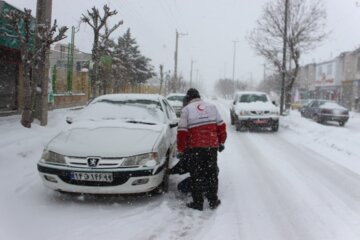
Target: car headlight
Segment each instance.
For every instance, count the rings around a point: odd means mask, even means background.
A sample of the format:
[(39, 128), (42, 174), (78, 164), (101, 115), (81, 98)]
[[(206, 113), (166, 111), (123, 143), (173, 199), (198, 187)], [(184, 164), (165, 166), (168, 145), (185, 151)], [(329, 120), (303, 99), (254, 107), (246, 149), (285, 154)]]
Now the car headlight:
[(43, 158), (46, 162), (51, 163), (62, 164), (66, 164), (65, 157), (63, 155), (50, 151), (44, 151), (42, 155), (42, 160)]
[(125, 159), (122, 164), (123, 167), (140, 166), (154, 166), (160, 163), (159, 158), (157, 153), (153, 152), (154, 153), (150, 153), (133, 156), (125, 158)]
[(251, 112), (246, 110), (242, 110), (239, 112), (239, 116), (246, 116), (251, 114)]
[(276, 109), (276, 111), (271, 111), (270, 114), (275, 115), (279, 115), (279, 113)]

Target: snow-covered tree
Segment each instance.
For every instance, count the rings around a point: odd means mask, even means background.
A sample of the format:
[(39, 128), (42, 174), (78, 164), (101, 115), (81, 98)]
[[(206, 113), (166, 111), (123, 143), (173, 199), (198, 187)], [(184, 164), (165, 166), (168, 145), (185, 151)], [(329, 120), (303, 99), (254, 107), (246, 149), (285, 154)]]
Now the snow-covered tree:
[(146, 82), (146, 80), (154, 76), (154, 67), (150, 64), (151, 60), (141, 54), (140, 50), (135, 38), (133, 38), (129, 28), (124, 34), (124, 35), (118, 38), (117, 43), (114, 47), (113, 58), (113, 65), (115, 78), (116, 80), (115, 85), (119, 86), (123, 86), (129, 84), (133, 86)]
[[(81, 21), (89, 25), (93, 30), (94, 35), (92, 53), (93, 68), (91, 76), (91, 82), (92, 94), (95, 98), (98, 94), (99, 86), (102, 86), (102, 80), (99, 76), (99, 68), (101, 57), (100, 39), (102, 36), (104, 42), (106, 42), (106, 39), (109, 39), (111, 33), (113, 33), (119, 26), (123, 24), (123, 21), (120, 21), (113, 26), (112, 28), (108, 29), (107, 27), (107, 23), (110, 17), (115, 16), (118, 12), (115, 10), (111, 11), (107, 5), (104, 5), (103, 8), (104, 12), (102, 17), (98, 9), (94, 6), (91, 10), (87, 10), (87, 14), (82, 14)], [(105, 32), (103, 33), (103, 29)]]
[(32, 70), (38, 67), (38, 65), (44, 62), (46, 57), (46, 53), (49, 49), (51, 44), (66, 38), (65, 32), (67, 31), (67, 27), (59, 28), (55, 19), (52, 26), (46, 27), (45, 25), (44, 30), (38, 33), (40, 41), (40, 45), (35, 48), (33, 45), (34, 41), (33, 37), (34, 31), (32, 22), (33, 20), (30, 9), (24, 9), (24, 12), (12, 10), (5, 15), (5, 17), (16, 33), (16, 36), (12, 36), (18, 41), (22, 64), (23, 65), (22, 72), (24, 83), (24, 93), (23, 104), (24, 108), (22, 114), (21, 124), (25, 127), (30, 128), (33, 120), (33, 116), (36, 93), (42, 90), (38, 88), (38, 84), (32, 77)]
[(288, 60), (290, 67), (287, 69), (282, 69), (282, 60), (283, 44), (285, 28), (285, 0), (276, 0), (270, 1), (264, 6), (262, 17), (257, 21), (257, 25), (248, 38), (250, 44), (257, 54), (265, 58), (275, 69), (279, 74), (286, 70), (287, 76), (285, 87), (286, 102), (288, 106), (291, 99), (291, 91), (300, 67), (299, 62), (301, 55), (313, 49), (322, 41), (326, 38), (328, 34), (325, 30), (326, 16), (326, 12), (321, 0), (289, 0), (287, 33), (286, 40), (287, 44)]

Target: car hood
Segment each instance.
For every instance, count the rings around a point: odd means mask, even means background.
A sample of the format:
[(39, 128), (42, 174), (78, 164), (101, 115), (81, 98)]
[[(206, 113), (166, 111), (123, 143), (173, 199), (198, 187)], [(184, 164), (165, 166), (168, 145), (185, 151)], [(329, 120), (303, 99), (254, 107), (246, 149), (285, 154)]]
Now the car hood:
[(238, 111), (244, 110), (247, 111), (276, 111), (279, 109), (271, 103), (269, 102), (253, 102), (251, 103), (237, 103), (235, 109)]
[(160, 136), (162, 135), (164, 124), (151, 125), (137, 124), (122, 122), (108, 121), (100, 122), (88, 122), (77, 122), (67, 129), (60, 133), (49, 142), (46, 148), (51, 151), (68, 156), (73, 156), (84, 157), (89, 156), (112, 157), (120, 157), (129, 156), (146, 153), (154, 151), (157, 144), (160, 140)]

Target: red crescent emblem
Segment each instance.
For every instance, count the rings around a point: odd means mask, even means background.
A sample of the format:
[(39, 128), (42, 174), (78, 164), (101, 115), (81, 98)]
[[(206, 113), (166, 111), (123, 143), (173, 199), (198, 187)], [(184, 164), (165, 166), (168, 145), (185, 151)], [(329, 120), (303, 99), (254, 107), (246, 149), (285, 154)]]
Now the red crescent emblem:
[(198, 104), (197, 107), (197, 108), (199, 111), (203, 111), (205, 109), (200, 105), (202, 104)]

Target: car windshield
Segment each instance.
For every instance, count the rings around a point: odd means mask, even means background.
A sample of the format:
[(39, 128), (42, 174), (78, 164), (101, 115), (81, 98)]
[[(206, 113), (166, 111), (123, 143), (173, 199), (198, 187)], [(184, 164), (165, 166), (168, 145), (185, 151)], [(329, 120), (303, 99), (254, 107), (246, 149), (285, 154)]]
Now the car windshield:
[(78, 120), (85, 120), (83, 119), (92, 120), (123, 120), (132, 123), (141, 123), (146, 124), (159, 123), (163, 122), (164, 118), (164, 114), (161, 107), (160, 103), (156, 101), (140, 99), (119, 101), (120, 100), (114, 100), (104, 99), (95, 102), (86, 107), (80, 115)]
[(167, 97), (167, 100), (172, 101), (178, 101), (182, 102), (185, 96), (186, 95), (175, 95)]
[(266, 95), (264, 94), (243, 94), (245, 95), (241, 95), (239, 99), (239, 102), (243, 103), (260, 102), (267, 102), (268, 100)]

